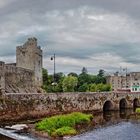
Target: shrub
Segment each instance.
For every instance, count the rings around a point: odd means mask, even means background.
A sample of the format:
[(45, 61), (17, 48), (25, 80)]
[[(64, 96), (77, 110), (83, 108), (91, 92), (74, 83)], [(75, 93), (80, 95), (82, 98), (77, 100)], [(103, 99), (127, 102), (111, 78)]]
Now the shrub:
[[(93, 117), (92, 115), (89, 115), (77, 112), (75, 112), (70, 114), (64, 115), (59, 115), (44, 119), (40, 122), (36, 123), (36, 130), (48, 132), (49, 135), (56, 134), (63, 131), (66, 133), (66, 129), (67, 130), (69, 131), (67, 132), (72, 132), (70, 131), (71, 129), (70, 130), (71, 126), (72, 128), (75, 127), (76, 124), (85, 123), (89, 123)], [(70, 128), (68, 129), (67, 127), (68, 127)], [(63, 129), (60, 129), (61, 128)]]
[(136, 113), (140, 113), (140, 108), (136, 108)]

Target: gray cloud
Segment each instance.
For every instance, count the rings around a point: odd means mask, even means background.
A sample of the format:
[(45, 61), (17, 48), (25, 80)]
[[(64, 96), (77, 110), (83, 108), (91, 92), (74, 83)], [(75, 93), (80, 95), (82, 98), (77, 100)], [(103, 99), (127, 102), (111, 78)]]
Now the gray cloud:
[(15, 50), (17, 45), (23, 44), (26, 39), (31, 36), (36, 36), (38, 39), (40, 45), (44, 51), (44, 67), (48, 68), (49, 72), (51, 72), (53, 67), (51, 62), (49, 58), (53, 53), (57, 54), (57, 71), (63, 71), (66, 73), (73, 71), (79, 72), (83, 66), (88, 67), (90, 72), (95, 72), (99, 70), (97, 69), (103, 68), (109, 71), (114, 70), (120, 67), (127, 67), (131, 70), (139, 70), (140, 48), (140, 38), (139, 40), (140, 32), (140, 21), (139, 17), (140, 7), (140, 2), (136, 0), (105, 0), (103, 1), (95, 0), (41, 0), (1, 0), (0, 5), (0, 14), (1, 18), (0, 23), (1, 24), (0, 29), (0, 59), (9, 62), (15, 60)]

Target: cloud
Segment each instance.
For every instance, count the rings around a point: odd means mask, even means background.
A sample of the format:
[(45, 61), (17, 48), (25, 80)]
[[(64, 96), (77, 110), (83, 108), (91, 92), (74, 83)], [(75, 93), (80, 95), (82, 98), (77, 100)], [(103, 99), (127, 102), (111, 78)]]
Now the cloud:
[[(115, 54), (105, 53), (100, 53), (98, 54), (89, 56), (89, 58), (86, 58), (81, 61), (81, 59), (74, 58), (68, 57), (56, 57), (56, 67), (57, 71), (60, 71), (62, 68), (65, 73), (69, 73), (70, 72), (69, 69), (70, 68), (74, 70), (77, 70), (79, 74), (81, 71), (82, 67), (86, 67), (90, 73), (93, 73), (95, 69), (96, 71), (100, 69), (104, 69), (109, 72), (111, 71), (109, 70), (114, 70), (116, 71), (121, 67), (127, 66), (128, 69), (138, 68), (137, 65), (130, 62), (126, 62), (123, 58), (119, 56), (114, 53)], [(47, 63), (47, 64), (53, 72), (53, 62), (48, 58), (46, 58), (44, 62), (44, 64)]]
[[(140, 24), (139, 16), (133, 16), (134, 13), (139, 10), (140, 3), (134, 0), (133, 3), (129, 0), (127, 1), (132, 5), (128, 5), (123, 1), (117, 0), (119, 1), (106, 0), (101, 2), (96, 0), (70, 0), (72, 1), (64, 0), (39, 0), (41, 1), (33, 0), (22, 0), (19, 2), (18, 0), (0, 1), (0, 14), (2, 18), (0, 22), (1, 25), (0, 30), (0, 54), (4, 59), (0, 58), (3, 60), (8, 61), (6, 58), (10, 57), (15, 55), (16, 46), (20, 45), (24, 43), (28, 37), (34, 36), (38, 38), (39, 44), (44, 51), (44, 67), (48, 69), (52, 73), (52, 63), (49, 58), (54, 53), (56, 53), (57, 59), (58, 71), (63, 71), (68, 72), (72, 71), (79, 72), (83, 66), (89, 67), (89, 72), (95, 72), (101, 68), (106, 69), (109, 71), (113, 71), (121, 66), (123, 67), (127, 67), (131, 70), (134, 70), (134, 66), (138, 70), (139, 65), (140, 39), (139, 40), (140, 32), (139, 22)], [(132, 6), (135, 12), (131, 10)], [(121, 9), (125, 4), (125, 8)]]

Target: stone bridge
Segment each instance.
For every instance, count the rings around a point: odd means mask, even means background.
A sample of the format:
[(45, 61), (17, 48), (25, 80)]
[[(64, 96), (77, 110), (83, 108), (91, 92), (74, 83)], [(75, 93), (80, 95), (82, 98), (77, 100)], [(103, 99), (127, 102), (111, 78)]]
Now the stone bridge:
[(32, 118), (37, 118), (44, 117), (48, 115), (58, 114), (71, 112), (76, 111), (82, 111), (80, 112), (89, 111), (101, 111), (114, 110), (118, 110), (128, 108), (132, 108), (139, 107), (140, 105), (140, 93), (119, 93), (115, 92), (91, 93), (88, 92), (84, 93), (60, 93), (40, 94), (33, 94), (9, 93), (2, 97), (0, 97), (0, 120), (16, 120)]

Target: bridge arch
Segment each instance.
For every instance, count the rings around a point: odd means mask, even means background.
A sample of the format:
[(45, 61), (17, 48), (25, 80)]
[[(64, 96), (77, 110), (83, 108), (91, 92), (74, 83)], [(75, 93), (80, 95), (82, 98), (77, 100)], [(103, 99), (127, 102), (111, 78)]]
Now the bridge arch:
[(134, 109), (138, 107), (139, 107), (139, 101), (136, 97), (133, 101), (133, 107)]
[(108, 111), (113, 110), (113, 105), (111, 101), (107, 100), (104, 104), (103, 107), (103, 111)]
[(125, 98), (124, 98), (120, 100), (119, 105), (120, 110), (123, 109), (127, 108), (128, 104), (127, 106), (127, 102)]

